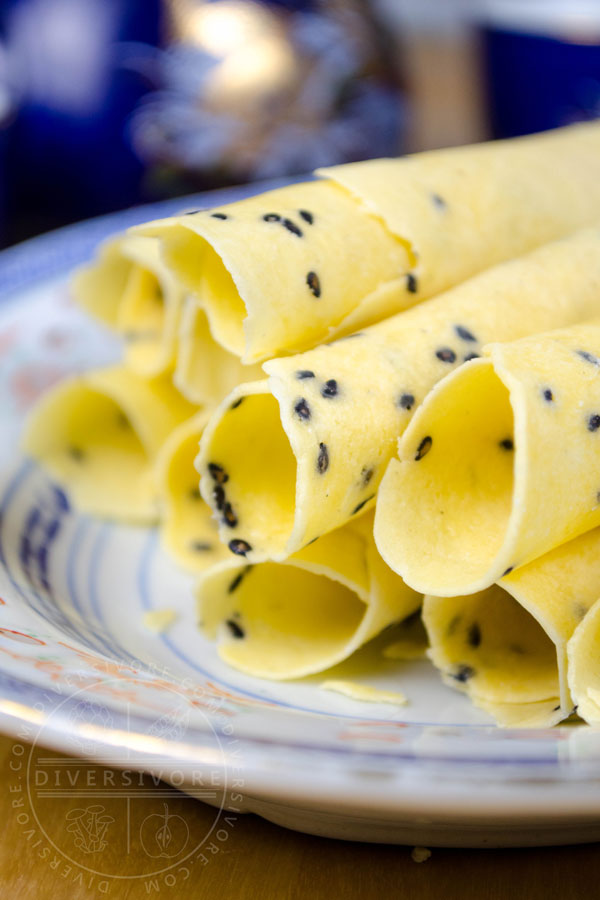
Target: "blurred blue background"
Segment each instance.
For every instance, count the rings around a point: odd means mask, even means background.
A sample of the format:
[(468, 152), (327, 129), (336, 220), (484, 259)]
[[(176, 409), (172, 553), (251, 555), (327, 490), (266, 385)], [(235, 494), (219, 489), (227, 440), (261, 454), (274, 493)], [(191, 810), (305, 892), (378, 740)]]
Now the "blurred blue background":
[(0, 242), (5, 245), (63, 224), (146, 201), (265, 178), (309, 172), (316, 166), (540, 130), (598, 115), (600, 108), (600, 0), (226, 0), (0, 0)]

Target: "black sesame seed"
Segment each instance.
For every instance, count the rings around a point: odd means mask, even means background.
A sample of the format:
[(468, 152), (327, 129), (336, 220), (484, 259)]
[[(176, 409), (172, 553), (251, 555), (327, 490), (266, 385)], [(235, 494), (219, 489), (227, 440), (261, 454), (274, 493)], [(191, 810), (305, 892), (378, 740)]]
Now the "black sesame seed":
[(372, 494), (359, 503), (352, 511), (352, 515), (354, 515), (360, 511), (368, 502), (374, 498), (375, 494)]
[(203, 212), (206, 210), (198, 209), (194, 209), (186, 211), (182, 214), (185, 215), (194, 215), (201, 212)]
[(313, 378), (315, 377), (315, 373), (310, 370), (299, 370), (295, 372), (297, 380), (303, 380)]
[(513, 643), (508, 646), (509, 650), (513, 653), (517, 655), (525, 655), (525, 651), (522, 646), (521, 646), (517, 644)]
[(425, 436), (422, 440), (418, 446), (416, 454), (414, 458), (416, 462), (420, 460), (430, 451), (432, 444), (432, 438), (429, 436)]
[(481, 632), (480, 627), (477, 623), (473, 623), (469, 628), (467, 635), (467, 641), (469, 645), (474, 648), (480, 647), (481, 641)]
[(228, 544), (230, 551), (237, 555), (245, 556), (249, 552), (253, 549), (250, 544), (244, 540), (237, 538), (239, 539), (232, 539)]
[(514, 441), (510, 438), (506, 438), (499, 441), (499, 447), (507, 451), (514, 451)]
[(328, 379), (325, 383), (321, 390), (321, 395), (325, 398), (330, 398), (335, 397), (338, 393), (338, 385), (336, 379)]
[(262, 217), (265, 222), (278, 222), (281, 220), (281, 216), (279, 214), (275, 213), (267, 213)]
[(436, 193), (431, 193), (431, 199), (433, 203), (440, 211), (447, 209), (447, 203), (440, 195)]
[(229, 629), (233, 637), (237, 639), (243, 639), (245, 636), (245, 632), (235, 620), (231, 619), (227, 619), (225, 623)]
[(468, 354), (463, 357), (463, 361), (466, 362), (476, 359), (480, 358), (480, 354), (474, 352), (469, 354)]
[(464, 683), (471, 679), (475, 674), (475, 669), (471, 666), (464, 664), (459, 665), (454, 673), (451, 673), (451, 677), (460, 683)]
[(221, 465), (212, 462), (208, 464), (208, 470), (211, 477), (219, 484), (225, 484), (229, 480), (229, 476)]
[(455, 331), (459, 338), (467, 342), (475, 342), (476, 338), (467, 328), (461, 325), (455, 325)]
[(245, 576), (250, 570), (252, 567), (247, 565), (242, 571), (238, 573), (228, 586), (227, 593), (231, 594), (236, 591)]
[(299, 237), (303, 237), (303, 233), (301, 229), (291, 220), (287, 218), (284, 218), (281, 223), (289, 232)]
[(415, 275), (411, 273), (406, 273), (406, 288), (409, 293), (417, 293), (418, 289), (418, 283), (417, 279)]
[(213, 546), (211, 543), (198, 541), (192, 541), (189, 545), (190, 549), (194, 552), (208, 552), (212, 550)]
[(121, 336), (126, 343), (131, 343), (156, 340), (158, 336), (158, 331), (151, 329), (142, 329), (138, 330), (130, 330), (123, 332)]
[(319, 442), (319, 453), (317, 459), (317, 469), (320, 474), (324, 474), (327, 470), (329, 466), (329, 458), (328, 451), (326, 446), (323, 442)]
[(347, 340), (364, 336), (364, 332), (355, 332), (348, 335), (343, 336), (339, 338), (335, 341), (330, 344), (326, 344), (325, 346), (330, 346), (336, 343)]
[(222, 511), (224, 507), (225, 503), (225, 491), (221, 485), (216, 485), (213, 490), (213, 494), (212, 494), (215, 505), (218, 511)]
[(193, 501), (199, 501), (201, 498), (200, 489), (196, 486), (193, 487), (188, 490), (188, 498)]
[(303, 209), (299, 209), (299, 214), (304, 221), (312, 225), (314, 222), (314, 214), (309, 211)]
[(460, 614), (456, 614), (451, 620), (447, 627), (446, 632), (448, 636), (452, 636), (454, 634), (462, 619), (462, 617)]
[(542, 392), (543, 398), (548, 402), (553, 402), (554, 399), (553, 394), (551, 389), (547, 388), (545, 388)]
[(317, 536), (308, 542), (305, 546), (306, 547), (310, 546), (318, 540), (320, 536)]
[(581, 603), (575, 602), (572, 608), (573, 614), (577, 620), (581, 621), (585, 616), (588, 610), (588, 606)]
[(244, 573), (240, 572), (231, 582), (227, 590), (228, 594), (232, 593), (238, 588), (242, 581)]
[(555, 712), (560, 710), (560, 703), (559, 705), (554, 707), (552, 711)]
[(501, 577), (503, 577), (509, 574), (513, 571), (514, 567), (515, 566), (509, 566), (503, 573)]
[(447, 347), (444, 347), (437, 350), (435, 356), (441, 361), (445, 363), (454, 363), (456, 360), (456, 353), (452, 349)]
[(218, 212), (214, 212), (216, 213), (210, 213), (211, 217), (221, 220), (225, 220), (229, 218), (226, 214)]
[(310, 407), (305, 399), (301, 397), (301, 399), (297, 401), (294, 407), (294, 410), (299, 417), (304, 420), (310, 419), (311, 415)]
[(597, 431), (600, 427), (600, 414), (592, 414), (588, 419), (587, 425), (588, 431), (593, 432)]
[(375, 470), (371, 467), (364, 467), (361, 471), (361, 479), (364, 486), (368, 485), (371, 480)]
[(398, 401), (398, 406), (406, 411), (411, 410), (415, 402), (415, 398), (413, 394), (407, 393), (403, 393), (400, 397)]
[(309, 271), (306, 276), (306, 282), (313, 295), (317, 298), (321, 297), (321, 289), (320, 280), (316, 272), (312, 271)]
[(238, 519), (233, 510), (231, 503), (230, 504), (227, 500), (223, 505), (222, 511), (223, 515), (222, 517), (223, 523), (232, 528), (236, 527), (238, 523)]
[(80, 463), (84, 460), (86, 455), (84, 450), (79, 447), (72, 445), (67, 448), (67, 452), (70, 457), (76, 462)]
[(129, 419), (123, 411), (119, 411), (117, 415), (117, 424), (119, 428), (125, 429), (131, 427)]
[(583, 350), (577, 350), (576, 353), (583, 359), (588, 362), (592, 364), (600, 367), (600, 359), (593, 354), (587, 351)]
[(244, 397), (240, 397), (230, 405), (230, 410), (234, 410), (238, 408), (242, 403), (245, 398)]

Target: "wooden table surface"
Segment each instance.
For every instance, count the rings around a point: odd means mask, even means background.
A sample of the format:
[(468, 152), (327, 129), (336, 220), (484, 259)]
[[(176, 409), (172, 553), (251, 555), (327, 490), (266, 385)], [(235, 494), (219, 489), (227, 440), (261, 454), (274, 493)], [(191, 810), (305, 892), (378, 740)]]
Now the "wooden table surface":
[[(0, 761), (3, 789), (0, 798), (1, 841), (0, 846), (0, 897), (18, 900), (73, 900), (108, 897), (129, 900), (151, 896), (176, 900), (191, 898), (267, 900), (294, 898), (401, 898), (409, 900), (501, 900), (512, 899), (543, 900), (560, 895), (561, 900), (599, 896), (600, 848), (595, 844), (553, 848), (494, 850), (458, 850), (433, 848), (431, 858), (419, 864), (412, 860), (410, 847), (361, 844), (318, 838), (282, 829), (253, 815), (240, 815), (222, 830), (217, 853), (207, 850), (159, 875), (149, 875), (149, 859), (139, 841), (128, 842), (127, 812), (114, 798), (103, 801), (112, 820), (104, 834), (105, 846), (86, 846), (83, 854), (73, 847), (79, 828), (93, 823), (88, 800), (77, 785), (61, 797), (42, 801), (34, 794), (34, 803), (28, 801), (26, 763), (31, 748), (8, 737), (0, 737)], [(149, 835), (155, 834), (164, 797), (168, 797), (169, 841), (177, 839), (177, 828), (184, 819), (192, 830), (207, 834), (215, 820), (215, 809), (199, 801), (163, 793), (170, 789), (145, 777), (131, 789), (138, 806), (154, 809)], [(63, 779), (76, 781), (76, 774), (83, 770), (97, 784), (111, 784), (114, 771), (38, 748), (49, 771), (61, 770)], [(137, 866), (137, 876), (126, 881), (112, 876), (133, 872)]]

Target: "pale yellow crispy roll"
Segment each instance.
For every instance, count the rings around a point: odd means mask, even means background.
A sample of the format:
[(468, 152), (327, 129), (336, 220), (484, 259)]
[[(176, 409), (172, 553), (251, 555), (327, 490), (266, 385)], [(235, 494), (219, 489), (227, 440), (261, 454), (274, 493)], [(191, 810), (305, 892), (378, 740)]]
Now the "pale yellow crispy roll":
[(146, 377), (155, 377), (174, 365), (184, 291), (181, 285), (162, 261), (159, 241), (154, 238), (130, 235), (110, 240), (101, 246), (97, 260), (77, 271), (72, 282), (73, 292), (79, 304), (88, 312), (120, 334), (125, 344), (125, 363), (137, 373)]
[(198, 476), (194, 466), (200, 439), (208, 417), (208, 412), (201, 411), (175, 429), (164, 444), (157, 458), (156, 467), (161, 514), (161, 538), (166, 549), (181, 566), (195, 572), (200, 572), (222, 559), (230, 556), (228, 549), (219, 541), (217, 525), (210, 508), (201, 498), (198, 486)]
[(516, 140), (432, 152), (401, 159), (368, 161), (322, 170), (327, 180), (290, 186), (219, 208), (138, 226), (135, 232), (163, 237), (166, 262), (189, 289), (197, 293), (208, 314), (213, 335), (226, 348), (250, 363), (286, 352), (306, 349), (325, 339), (374, 323), (460, 282), (482, 270), (596, 221), (600, 204), (600, 125), (592, 123)]
[(453, 596), (482, 590), (507, 573), (600, 524), (600, 321), (483, 348), (483, 357), (449, 376), (426, 398), (400, 442), (400, 460), (390, 464), (379, 494), (375, 533), (377, 545), (385, 560), (415, 589), (436, 595)]
[(207, 315), (213, 336), (225, 349), (251, 363), (283, 351), (303, 349), (325, 338), (368, 295), (384, 284), (395, 282), (395, 310), (413, 305), (416, 299), (406, 275), (410, 268), (410, 256), (402, 245), (377, 218), (366, 213), (345, 190), (328, 181), (315, 181), (278, 189), (213, 210), (204, 210), (136, 227), (134, 233), (162, 237), (166, 262), (185, 286), (196, 294)]
[[(573, 681), (591, 684), (589, 670), (581, 678), (578, 667), (585, 654), (580, 651), (573, 666), (573, 633), (581, 634), (581, 621), (590, 622), (585, 613), (595, 603), (600, 583), (600, 529), (594, 529), (517, 569), (486, 590), (465, 596), (447, 598), (426, 596), (423, 615), (431, 646), (429, 655), (447, 683), (466, 692), (474, 703), (487, 711), (505, 726), (548, 726), (568, 716), (579, 701)], [(570, 660), (567, 666), (567, 646)]]
[(186, 299), (182, 313), (175, 369), (173, 378), (176, 386), (187, 399), (202, 406), (213, 407), (237, 384), (260, 377), (262, 373), (259, 366), (243, 365), (238, 358), (215, 341), (210, 332), (207, 316), (195, 297), (190, 295)]
[(593, 569), (591, 573), (589, 593), (594, 592), (593, 604), (576, 629), (568, 645), (568, 678), (570, 690), (579, 716), (592, 725), (598, 725), (600, 721), (600, 598), (600, 579)]
[(421, 297), (429, 297), (468, 278), (475, 273), (598, 220), (600, 188), (600, 125), (596, 123), (577, 125), (527, 137), (421, 153), (398, 160), (386, 159), (347, 164), (318, 171), (347, 189), (372, 212), (381, 217), (390, 231), (407, 244), (414, 259), (413, 272)]
[(149, 380), (141, 378), (122, 366), (114, 366), (67, 379), (46, 393), (32, 412), (24, 434), (23, 445), (25, 452), (35, 458), (67, 489), (76, 505), (87, 514), (137, 523), (150, 523), (158, 516), (158, 496), (154, 467), (158, 454), (171, 432), (194, 412), (194, 407), (180, 396), (167, 376)]
[[(446, 293), (357, 334), (297, 356), (273, 360), (263, 365), (269, 379), (236, 388), (207, 424), (197, 465), (202, 476), (201, 491), (221, 520), (221, 537), (236, 552), (282, 560), (319, 536), (343, 524), (372, 503), (383, 473), (414, 411), (435, 384), (464, 361), (477, 356), (483, 343), (493, 340), (508, 340), (552, 326), (563, 326), (600, 312), (600, 229), (593, 229), (540, 248), (525, 257), (497, 266)], [(218, 484), (224, 492), (220, 504), (215, 503), (213, 491)], [(513, 454), (504, 450), (505, 480)], [(477, 539), (482, 546), (492, 538), (478, 530)], [(467, 371), (477, 364), (476, 360), (463, 368)]]
[(197, 590), (199, 621), (209, 636), (217, 638), (219, 654), (229, 664), (251, 675), (273, 679), (287, 679), (313, 674), (340, 662), (390, 624), (406, 618), (419, 608), (422, 597), (409, 589), (381, 560), (372, 540), (372, 516), (367, 515), (319, 540), (282, 563), (268, 561), (252, 565), (231, 559), (207, 571), (200, 579)]

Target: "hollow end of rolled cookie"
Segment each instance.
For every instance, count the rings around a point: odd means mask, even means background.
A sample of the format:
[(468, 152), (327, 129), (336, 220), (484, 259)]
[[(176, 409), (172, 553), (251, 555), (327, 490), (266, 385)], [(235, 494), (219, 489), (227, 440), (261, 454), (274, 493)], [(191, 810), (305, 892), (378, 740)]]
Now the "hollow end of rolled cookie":
[(168, 439), (157, 458), (156, 469), (161, 511), (161, 525), (160, 532), (163, 545), (178, 564), (189, 571), (199, 573), (219, 561), (231, 555), (219, 539), (217, 525), (212, 516), (212, 512), (200, 495), (198, 476), (194, 466), (201, 434), (207, 419), (207, 413), (200, 413), (177, 428)]
[(600, 638), (600, 599), (591, 608), (577, 627), (567, 646), (568, 660), (568, 679), (570, 691), (579, 716), (589, 724), (600, 724), (600, 671), (598, 665), (598, 650)]
[(77, 507), (83, 512), (105, 518), (144, 524), (153, 522), (158, 514), (151, 462), (141, 440), (120, 405), (109, 396), (88, 386), (80, 379), (75, 379), (50, 390), (41, 400), (31, 415), (23, 440), (23, 450), (41, 463), (56, 480), (64, 486)]
[(228, 351), (212, 337), (206, 313), (195, 296), (189, 295), (184, 303), (181, 320), (176, 362), (173, 377), (174, 384), (184, 397), (195, 403), (213, 408), (219, 404), (223, 397), (241, 383), (264, 377), (262, 370), (258, 365), (252, 366), (243, 365), (238, 357)]
[(433, 390), (414, 418), (400, 442), (400, 461), (391, 461), (379, 491), (375, 529), (376, 544), (384, 559), (414, 589), (427, 594), (450, 596), (471, 593), (486, 588), (520, 562), (510, 557), (516, 455), (518, 444), (509, 391), (496, 374), (490, 362), (483, 359), (471, 362), (450, 375)]
[(124, 340), (126, 349), (125, 353), (128, 365), (139, 374), (150, 376), (158, 374), (169, 361), (165, 333), (166, 323), (165, 296), (163, 287), (154, 273), (139, 265), (133, 265), (119, 310), (118, 321), (118, 329)]
[(345, 658), (352, 640), (362, 621), (366, 608), (365, 604), (350, 586), (318, 572), (308, 570), (291, 562), (285, 563), (264, 562), (253, 566), (243, 565), (212, 570), (201, 579), (197, 589), (199, 622), (210, 638), (217, 637), (219, 654), (224, 661), (243, 672), (258, 677), (281, 680), (301, 677), (319, 672)]
[(99, 259), (77, 269), (74, 273), (70, 283), (71, 292), (77, 304), (89, 314), (112, 329), (116, 329), (121, 300), (128, 284), (133, 262), (121, 253), (119, 239), (106, 243), (100, 250)]
[(254, 559), (267, 556), (274, 559), (283, 559), (288, 555), (287, 546), (295, 524), (297, 463), (288, 438), (282, 425), (278, 401), (266, 388), (267, 381), (242, 386), (232, 393), (207, 427), (200, 446), (200, 453), (196, 464), (201, 476), (201, 492), (220, 524), (220, 537), (235, 554)]
[(197, 296), (207, 315), (212, 335), (224, 348), (239, 357), (244, 357), (246, 346), (244, 323), (247, 317), (246, 307), (232, 276), (219, 255), (206, 240), (189, 229), (182, 226), (169, 226), (163, 234), (165, 260), (179, 280)]
[(561, 706), (560, 676), (556, 645), (542, 626), (518, 601), (500, 585), (494, 585), (484, 591), (469, 595), (449, 598), (428, 596), (424, 599), (423, 618), (430, 642), (429, 656), (440, 671), (446, 683), (468, 694), (474, 704), (495, 716), (499, 724), (510, 726), (542, 724), (553, 724), (571, 713), (569, 702)]

